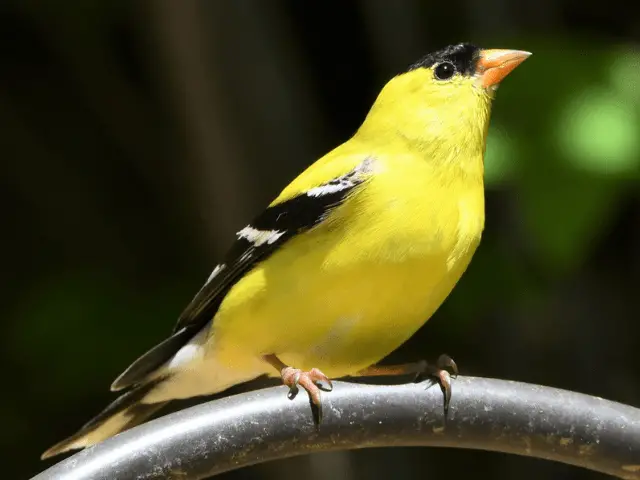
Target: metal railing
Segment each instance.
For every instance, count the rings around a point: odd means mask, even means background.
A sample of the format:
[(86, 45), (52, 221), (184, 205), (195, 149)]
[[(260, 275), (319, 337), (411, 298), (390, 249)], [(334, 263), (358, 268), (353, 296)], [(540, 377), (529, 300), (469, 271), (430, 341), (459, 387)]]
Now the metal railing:
[(442, 394), (439, 388), (425, 388), (429, 383), (387, 386), (377, 386), (336, 382), (333, 392), (323, 395), (324, 419), (319, 428), (313, 424), (309, 403), (303, 391), (294, 401), (287, 400), (285, 387), (275, 387), (236, 395), (189, 408), (141, 425), (76, 454), (36, 476), (32, 480), (110, 480), (139, 478), (152, 479), (168, 478), (199, 479), (257, 463), (309, 453), (369, 447), (413, 446), (439, 446), (488, 450), (547, 459), (578, 466), (627, 479), (640, 479), (640, 409), (614, 402), (573, 392), (524, 383), (473, 377), (460, 377), (455, 381), (451, 407), (446, 424), (443, 419)]

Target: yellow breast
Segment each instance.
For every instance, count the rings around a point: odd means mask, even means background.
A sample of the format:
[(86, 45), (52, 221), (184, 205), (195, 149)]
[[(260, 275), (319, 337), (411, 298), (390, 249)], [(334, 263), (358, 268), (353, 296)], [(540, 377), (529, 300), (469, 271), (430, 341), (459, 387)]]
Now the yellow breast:
[(330, 221), (294, 239), (247, 275), (229, 292), (214, 322), (216, 350), (224, 362), (240, 365), (263, 354), (275, 353), (285, 362), (301, 368), (320, 368), (331, 377), (347, 375), (378, 361), (408, 339), (438, 308), (465, 270), (480, 239), (484, 220), (482, 184), (470, 187), (463, 182), (443, 184), (428, 171), (417, 171), (408, 164), (406, 169), (396, 163), (393, 169), (381, 168), (367, 184), (335, 212)]

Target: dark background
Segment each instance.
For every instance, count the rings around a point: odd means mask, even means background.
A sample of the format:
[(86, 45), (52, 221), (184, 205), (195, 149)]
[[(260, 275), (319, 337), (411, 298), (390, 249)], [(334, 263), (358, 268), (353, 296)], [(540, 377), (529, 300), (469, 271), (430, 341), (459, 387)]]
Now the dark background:
[[(464, 279), (433, 319), (389, 360), (432, 359), (444, 351), (454, 356), (464, 374), (498, 377), (561, 387), (640, 406), (640, 188), (640, 17), (621, 1), (584, 3), (573, 0), (543, 0), (523, 3), (501, 0), (221, 1), (22, 1), (0, 3), (0, 200), (3, 206), (0, 338), (4, 393), (0, 398), (2, 478), (27, 478), (49, 465), (37, 459), (44, 449), (72, 432), (113, 398), (107, 386), (131, 361), (169, 332), (178, 314), (202, 284), (239, 229), (309, 163), (353, 134), (384, 82), (426, 52), (467, 39), (483, 46), (526, 49), (535, 54), (503, 83), (495, 104), (486, 162), (487, 222), (483, 242)], [(467, 478), (472, 467), (474, 477), (595, 479), (603, 476), (549, 462), (489, 453), (438, 449), (386, 449), (303, 457), (242, 470), (224, 478), (335, 479), (386, 478)]]

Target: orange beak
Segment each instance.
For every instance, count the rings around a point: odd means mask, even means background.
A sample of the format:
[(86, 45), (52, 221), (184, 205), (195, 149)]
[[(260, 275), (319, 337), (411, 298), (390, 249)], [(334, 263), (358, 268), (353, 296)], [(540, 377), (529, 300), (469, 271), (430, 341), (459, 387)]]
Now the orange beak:
[(480, 85), (485, 88), (496, 86), (512, 71), (520, 64), (532, 54), (530, 52), (514, 50), (498, 49), (488, 49), (480, 51), (480, 58), (477, 64), (477, 74)]

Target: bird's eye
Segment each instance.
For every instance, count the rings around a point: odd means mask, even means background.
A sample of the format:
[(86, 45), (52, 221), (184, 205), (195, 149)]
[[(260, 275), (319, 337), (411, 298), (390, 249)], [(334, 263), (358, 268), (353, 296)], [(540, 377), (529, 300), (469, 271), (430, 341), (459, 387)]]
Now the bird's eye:
[(456, 69), (454, 65), (450, 62), (444, 62), (439, 64), (435, 68), (434, 73), (436, 78), (440, 80), (445, 80), (449, 79), (456, 73)]

